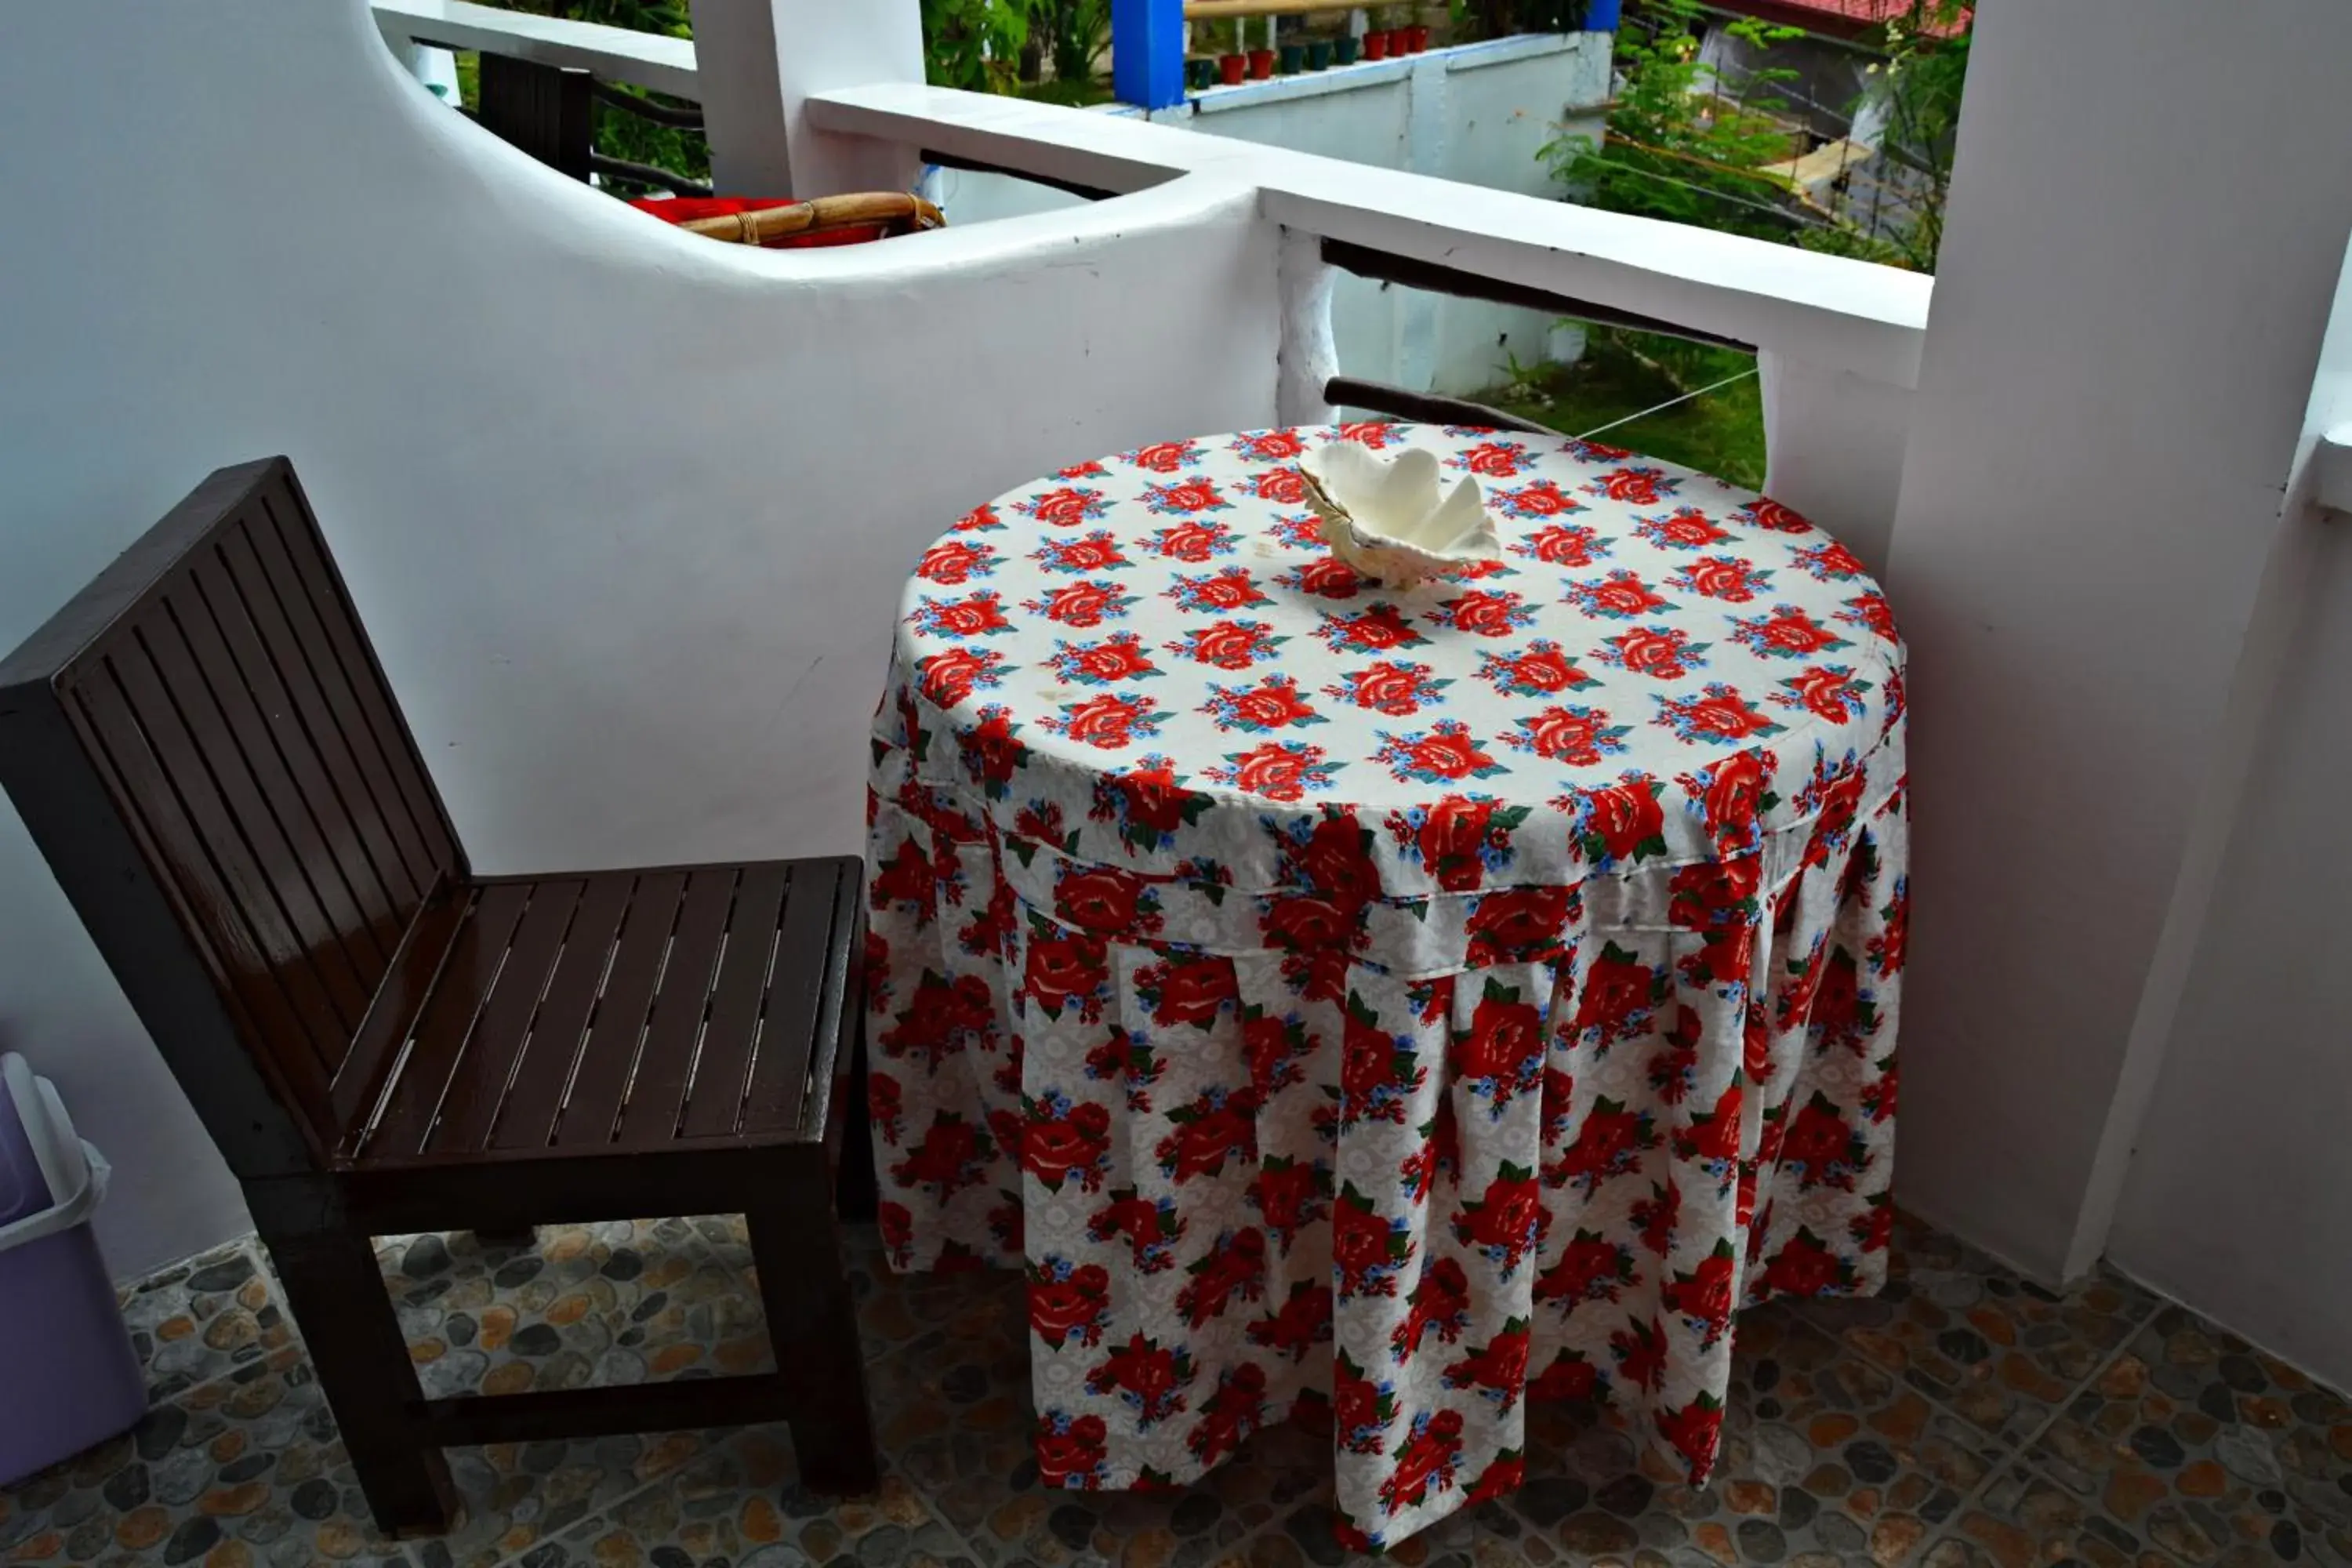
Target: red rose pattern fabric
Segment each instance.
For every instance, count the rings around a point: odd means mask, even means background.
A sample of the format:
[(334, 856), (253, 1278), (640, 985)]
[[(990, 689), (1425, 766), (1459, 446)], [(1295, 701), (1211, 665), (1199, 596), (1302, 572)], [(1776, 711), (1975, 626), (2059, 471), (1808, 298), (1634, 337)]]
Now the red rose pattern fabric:
[[(1070, 469), (968, 514), (924, 555), (905, 599), (893, 682), (874, 726), (867, 1022), (885, 1238), (898, 1268), (1020, 1268), (1028, 1279), (1039, 1471), (1053, 1488), (1173, 1487), (1197, 1478), (1265, 1424), (1306, 1415), (1331, 1429), (1340, 1506), (1356, 1545), (1382, 1546), (1518, 1481), (1530, 1399), (1610, 1403), (1700, 1483), (1715, 1458), (1738, 1308), (1777, 1294), (1868, 1293), (1885, 1279), (1906, 908), (1902, 652), (1885, 597), (1846, 551), (1780, 505), (1595, 443), (1369, 424), (1160, 443)], [(1507, 555), (1407, 592), (1365, 584), (1322, 547), (1295, 465), (1308, 447), (1336, 440), (1427, 447), (1486, 486)]]

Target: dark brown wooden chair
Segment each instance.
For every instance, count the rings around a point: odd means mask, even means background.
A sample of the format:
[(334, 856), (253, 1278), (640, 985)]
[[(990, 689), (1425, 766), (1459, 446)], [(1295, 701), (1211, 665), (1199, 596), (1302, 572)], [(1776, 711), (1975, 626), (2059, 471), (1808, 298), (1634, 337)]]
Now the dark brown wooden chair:
[[(836, 1233), (834, 1184), (871, 1180), (850, 1078), (856, 1055), (862, 869), (855, 858), (526, 877), (474, 875), (289, 463), (282, 458), (216, 472), (0, 666), (0, 781), (243, 1187), (379, 1526), (395, 1535), (445, 1531), (454, 1502), (442, 1447), (788, 1419), (804, 1482), (819, 1490), (867, 1491), (877, 1479), (858, 1336)], [(369, 1237), (441, 1228), (516, 1234), (536, 1225), (709, 1213), (746, 1214), (777, 1373), (488, 1397), (424, 1398)]]

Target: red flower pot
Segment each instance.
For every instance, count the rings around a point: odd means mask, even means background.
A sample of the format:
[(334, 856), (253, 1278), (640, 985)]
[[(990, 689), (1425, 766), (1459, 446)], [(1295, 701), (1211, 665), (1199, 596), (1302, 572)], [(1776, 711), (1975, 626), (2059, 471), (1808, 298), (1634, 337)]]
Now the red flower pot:
[(1244, 80), (1247, 62), (1244, 55), (1237, 53), (1226, 53), (1220, 56), (1218, 61), (1221, 80), (1225, 85), (1239, 85)]
[(1386, 57), (1390, 50), (1391, 36), (1387, 31), (1368, 31), (1362, 37), (1362, 55), (1366, 60), (1380, 60)]
[(1248, 57), (1249, 73), (1252, 79), (1265, 79), (1271, 78), (1276, 59), (1276, 51), (1271, 49), (1258, 49), (1251, 51)]
[(1404, 30), (1407, 35), (1407, 52), (1418, 53), (1424, 51), (1428, 46), (1431, 29), (1425, 25), (1414, 25)]

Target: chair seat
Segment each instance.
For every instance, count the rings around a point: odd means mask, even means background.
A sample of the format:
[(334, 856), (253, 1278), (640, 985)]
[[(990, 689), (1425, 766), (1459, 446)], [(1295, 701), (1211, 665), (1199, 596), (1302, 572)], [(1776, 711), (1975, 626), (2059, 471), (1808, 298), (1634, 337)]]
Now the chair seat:
[(605, 1155), (719, 1144), (818, 1142), (824, 1135), (821, 1079), (834, 1073), (845, 985), (858, 957), (860, 863), (854, 857), (479, 881), (432, 901), (413, 924), (362, 1031), (387, 1047), (353, 1056), (394, 1063), (386, 1080), (358, 1107), (337, 1159), (345, 1169)]

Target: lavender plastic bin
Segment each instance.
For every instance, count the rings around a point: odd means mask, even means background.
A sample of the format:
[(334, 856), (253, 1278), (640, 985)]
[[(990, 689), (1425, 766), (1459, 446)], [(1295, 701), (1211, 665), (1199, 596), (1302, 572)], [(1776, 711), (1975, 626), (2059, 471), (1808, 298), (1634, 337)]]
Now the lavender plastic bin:
[(34, 1076), (21, 1056), (0, 1056), (0, 1486), (12, 1482), (113, 1436), (139, 1421), (146, 1407), (144, 1379), (89, 1223), (104, 1193), (110, 1169), (96, 1150), (78, 1139), (52, 1085)]

